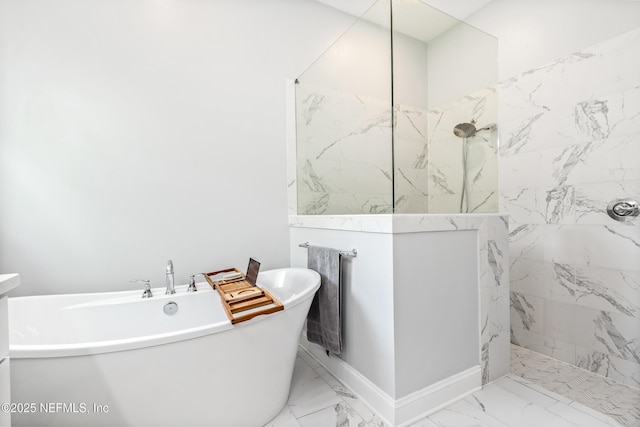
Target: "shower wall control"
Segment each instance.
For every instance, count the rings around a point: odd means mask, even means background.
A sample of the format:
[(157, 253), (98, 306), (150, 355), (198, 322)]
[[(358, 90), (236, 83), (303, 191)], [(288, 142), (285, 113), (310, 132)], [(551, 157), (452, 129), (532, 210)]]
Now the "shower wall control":
[(631, 199), (617, 199), (609, 203), (607, 207), (607, 212), (610, 217), (618, 221), (631, 221), (640, 214), (640, 209), (638, 201)]

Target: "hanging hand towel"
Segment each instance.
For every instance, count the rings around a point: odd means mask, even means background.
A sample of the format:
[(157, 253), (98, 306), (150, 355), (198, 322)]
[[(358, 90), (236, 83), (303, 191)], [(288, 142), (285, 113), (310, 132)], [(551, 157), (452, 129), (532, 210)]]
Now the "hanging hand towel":
[(321, 277), (321, 285), (312, 302), (307, 318), (307, 339), (311, 342), (322, 345), (325, 349), (335, 354), (340, 354), (342, 348), (340, 294), (341, 296), (340, 253), (337, 249), (308, 246), (308, 268), (318, 272)]

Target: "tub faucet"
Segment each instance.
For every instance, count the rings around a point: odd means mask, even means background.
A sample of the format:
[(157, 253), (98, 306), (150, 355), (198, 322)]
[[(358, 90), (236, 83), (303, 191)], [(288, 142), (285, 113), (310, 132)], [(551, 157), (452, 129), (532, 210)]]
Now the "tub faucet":
[(195, 282), (195, 276), (200, 275), (204, 275), (204, 273), (197, 273), (190, 276), (190, 282), (188, 287), (187, 292), (196, 292), (197, 290), (197, 288)]
[(170, 259), (167, 263), (166, 270), (166, 290), (165, 294), (175, 294), (174, 281), (174, 271), (173, 264), (171, 260)]
[(144, 290), (142, 296), (142, 298), (149, 298), (153, 297), (153, 296), (150, 285), (150, 281), (148, 280), (132, 280), (129, 282), (134, 283), (144, 283)]

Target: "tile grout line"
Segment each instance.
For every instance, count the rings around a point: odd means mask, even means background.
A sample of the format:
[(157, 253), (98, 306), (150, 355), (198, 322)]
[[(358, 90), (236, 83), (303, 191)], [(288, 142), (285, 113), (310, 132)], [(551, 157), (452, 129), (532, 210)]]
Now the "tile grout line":
[[(584, 369), (525, 348), (512, 345), (512, 373), (541, 387), (551, 392), (556, 393), (578, 404), (603, 415), (622, 425), (632, 427), (640, 421), (640, 411), (634, 415), (634, 408), (628, 408), (618, 405), (611, 409), (621, 409), (626, 413), (620, 414), (616, 411), (607, 410), (602, 406), (609, 401), (602, 391), (598, 392), (595, 387), (610, 389), (615, 388), (619, 393), (623, 390), (627, 392), (630, 399), (637, 398), (640, 404), (640, 391), (633, 387), (615, 380), (598, 375)], [(544, 379), (552, 379), (556, 383), (562, 383), (567, 384), (573, 380), (581, 380), (564, 393)], [(526, 369), (521, 369), (519, 373), (513, 371), (513, 367), (520, 367), (527, 368), (527, 358), (537, 366)], [(553, 372), (547, 372), (547, 376), (543, 375), (549, 367), (555, 368)], [(592, 384), (586, 389), (582, 386), (586, 383)], [(592, 398), (586, 398), (585, 393), (592, 394)], [(536, 372), (536, 378), (531, 377), (532, 372)], [(575, 410), (579, 408), (572, 406)]]

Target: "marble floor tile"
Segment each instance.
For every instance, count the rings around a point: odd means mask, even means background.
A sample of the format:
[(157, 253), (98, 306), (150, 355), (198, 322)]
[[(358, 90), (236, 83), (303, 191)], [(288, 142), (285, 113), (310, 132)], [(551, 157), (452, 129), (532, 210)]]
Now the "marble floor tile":
[[(633, 405), (637, 411), (640, 407), (634, 399), (634, 394), (624, 394), (622, 389), (616, 388), (611, 389), (594, 382), (598, 377), (583, 376), (583, 370), (573, 377), (564, 378), (566, 367), (557, 363), (563, 363), (536, 353), (531, 355), (517, 347), (512, 347), (512, 373), (487, 385), (480, 390), (420, 420), (413, 422), (409, 427), (609, 427), (640, 427), (640, 417), (633, 418)], [(296, 360), (290, 395), (287, 405), (278, 416), (269, 422), (265, 427), (388, 427), (363, 401), (328, 372), (314, 359), (301, 349)], [(601, 405), (587, 406), (577, 397), (585, 399), (585, 394), (565, 395), (547, 388), (548, 384), (563, 384), (562, 392), (575, 391), (584, 385), (593, 389), (589, 397), (594, 401), (599, 401)], [(606, 379), (615, 386), (622, 385)], [(544, 383), (546, 377), (552, 378)]]
[[(442, 426), (473, 427), (477, 426), (488, 427), (509, 427), (509, 425), (497, 419), (484, 409), (478, 404), (472, 403), (468, 400), (464, 399), (453, 404), (431, 415), (427, 419), (437, 426)], [(412, 427), (421, 424), (413, 424)]]
[(305, 362), (299, 356), (296, 359), (290, 393), (287, 405), (296, 418), (299, 418), (312, 413), (343, 402), (337, 393)]
[(335, 405), (313, 413), (298, 419), (301, 427), (317, 427), (338, 426), (342, 427), (353, 426), (363, 426), (364, 422), (357, 412), (354, 410), (347, 404), (345, 402)]
[(300, 427), (300, 424), (289, 408), (289, 406), (285, 406), (281, 412), (273, 419), (267, 424), (263, 427)]
[(490, 384), (490, 385), (475, 393), (471, 397), (464, 400), (472, 403), (485, 413), (500, 421), (504, 425), (508, 426), (531, 427), (537, 427), (541, 426), (550, 427), (575, 427), (580, 425), (571, 422), (549, 411), (544, 407), (535, 404), (526, 398), (522, 397), (510, 392), (502, 387), (498, 384)]
[(623, 426), (634, 427), (640, 426), (640, 390), (590, 372), (574, 366), (517, 346), (512, 346), (512, 374), (533, 382), (552, 392), (556, 393), (603, 414), (613, 418)]

